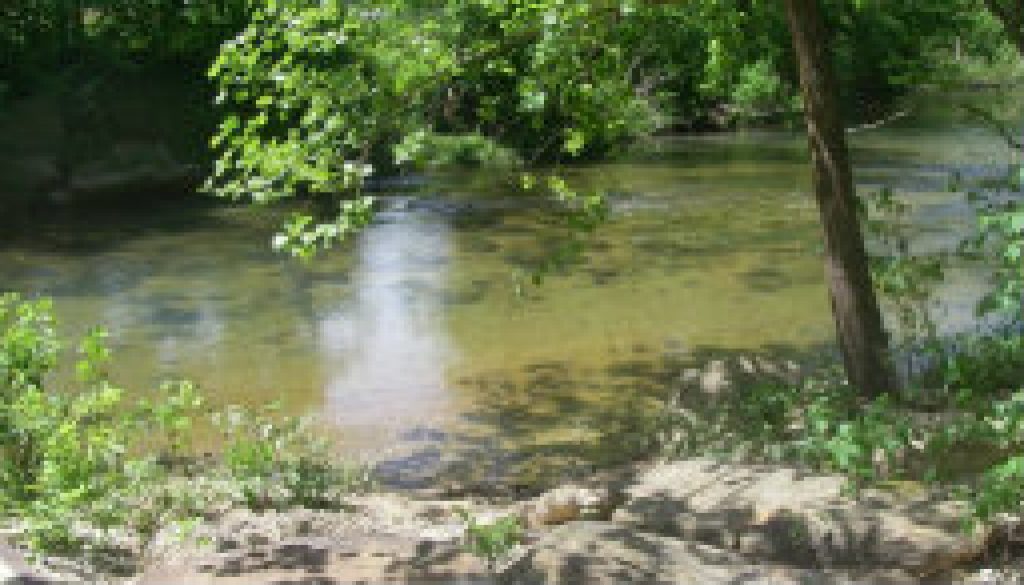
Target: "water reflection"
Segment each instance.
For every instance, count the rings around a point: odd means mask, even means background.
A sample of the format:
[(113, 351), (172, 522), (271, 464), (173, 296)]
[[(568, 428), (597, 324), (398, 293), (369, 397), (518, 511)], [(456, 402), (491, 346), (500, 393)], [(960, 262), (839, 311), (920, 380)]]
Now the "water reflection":
[(366, 232), (359, 240), (355, 254), (358, 259), (352, 278), (356, 296), (350, 302), (342, 303), (318, 319), (318, 357), (321, 369), (328, 373), (324, 391), (325, 417), (349, 433), (385, 436), (391, 431), (427, 424), (436, 424), (457, 409), (447, 388), (446, 371), (454, 356), (444, 326), (441, 290), (446, 286), (453, 243), (450, 227), (443, 216), (414, 212), (398, 217), (385, 215), (378, 226)]

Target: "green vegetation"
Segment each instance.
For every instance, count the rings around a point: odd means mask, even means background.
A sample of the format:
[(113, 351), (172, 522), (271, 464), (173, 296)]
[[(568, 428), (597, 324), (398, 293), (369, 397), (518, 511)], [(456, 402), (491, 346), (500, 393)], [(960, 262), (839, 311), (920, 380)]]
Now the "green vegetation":
[[(849, 477), (851, 491), (895, 480), (911, 480), (939, 486), (971, 502), (975, 520), (987, 520), (999, 513), (1018, 514), (1024, 494), (1022, 479), (1024, 439), (1024, 338), (1019, 329), (1021, 305), (1020, 248), (1021, 219), (1016, 203), (1001, 196), (1008, 189), (1019, 190), (1019, 167), (1011, 164), (1005, 177), (981, 179), (970, 185), (958, 178), (955, 189), (965, 189), (977, 215), (978, 232), (950, 250), (912, 254), (906, 231), (907, 203), (887, 187), (864, 198), (863, 219), (866, 230), (880, 245), (871, 260), (873, 277), (879, 296), (890, 305), (896, 333), (893, 347), (906, 362), (902, 386), (877, 397), (865, 397), (851, 387), (843, 372), (827, 369), (795, 385), (778, 381), (762, 381), (709, 404), (684, 404), (666, 423), (670, 453), (715, 452), (737, 454), (753, 460), (786, 461)], [(953, 262), (980, 262), (995, 269), (990, 291), (977, 306), (979, 316), (998, 317), (1004, 325), (942, 337), (933, 310), (935, 288), (943, 283), (948, 265)]]
[(488, 570), (495, 571), (499, 562), (506, 558), (515, 546), (523, 542), (523, 529), (517, 516), (505, 516), (487, 521), (481, 521), (464, 510), (460, 510), (460, 515), (467, 525), (466, 534), (466, 547), (473, 554), (483, 559), (487, 564)]
[[(218, 102), (225, 107), (224, 119), (212, 143), (219, 154), (208, 187), (221, 195), (263, 203), (301, 193), (357, 197), (366, 177), (439, 161), (558, 162), (605, 156), (633, 140), (679, 122), (702, 126), (713, 117), (724, 123), (793, 114), (800, 106), (786, 21), (776, 3), (531, 2), (479, 0), (445, 2), (336, 3), (295, 0), (265, 0), (254, 5), (248, 28), (223, 46), (209, 73), (219, 87)], [(935, 0), (888, 6), (883, 10), (871, 2), (827, 2), (826, 15), (833, 30), (838, 78), (846, 109), (870, 116), (919, 83), (939, 73), (933, 64), (950, 62), (951, 41), (960, 33), (970, 40), (971, 54), (989, 57), (1004, 41), (991, 35), (992, 21), (971, 11), (969, 0)], [(342, 209), (338, 220), (320, 224), (308, 216), (294, 219), (277, 242), (297, 255), (309, 256), (311, 242), (328, 245), (360, 223), (368, 202)], [(302, 234), (304, 246), (290, 246), (294, 234)]]
[(249, 0), (214, 0), (207, 2), (180, 2), (176, 0), (148, 0), (144, 2), (122, 2), (114, 0), (12, 0), (0, 8), (0, 77), (20, 93), (30, 91), (48, 76), (65, 73), (69, 68), (113, 64), (126, 67), (205, 66), (223, 40), (231, 35), (247, 21), (249, 8)]
[[(671, 453), (717, 452), (739, 454), (751, 460), (798, 463), (822, 471), (840, 473), (849, 478), (851, 491), (893, 480), (912, 480), (941, 486), (956, 492), (972, 503), (975, 517), (984, 521), (1001, 512), (1017, 513), (1023, 493), (1020, 481), (1021, 458), (1019, 454), (1024, 444), (1024, 392), (1012, 392), (995, 385), (987, 372), (974, 379), (958, 370), (958, 384), (938, 389), (910, 389), (869, 400), (859, 399), (841, 376), (833, 375), (807, 379), (802, 385), (768, 382), (755, 385), (711, 405), (683, 410), (668, 424), (678, 438), (668, 446)], [(956, 364), (943, 371), (948, 374), (972, 360), (968, 354), (957, 354)]]
[(4, 295), (0, 304), (0, 517), (15, 522), (33, 548), (49, 551), (73, 551), (89, 542), (101, 542), (120, 530), (146, 539), (166, 524), (189, 520), (235, 505), (266, 508), (338, 506), (346, 494), (369, 485), (365, 470), (336, 464), (327, 447), (297, 421), (277, 419), (235, 408), (213, 413), (213, 422), (225, 433), (222, 451), (212, 458), (199, 457), (190, 440), (208, 411), (195, 387), (186, 382), (165, 385), (155, 397), (132, 402), (104, 373), (111, 356), (98, 329), (82, 339), (76, 364), (80, 388), (52, 388), (49, 374), (62, 360), (50, 301), (23, 301), (13, 295)]
[[(1024, 340), (1014, 328), (1021, 320), (1024, 214), (1013, 200), (1001, 203), (981, 196), (1001, 186), (1019, 192), (1024, 181), (1019, 165), (990, 185), (971, 186), (980, 201), (980, 235), (961, 250), (996, 263), (995, 282), (983, 309), (1005, 311), (1008, 331), (941, 340), (929, 309), (935, 286), (943, 281), (946, 256), (912, 256), (897, 223), (903, 207), (888, 189), (858, 207), (846, 142), (845, 123), (879, 118), (917, 87), (970, 74), (980, 67), (1017, 65), (1023, 19), (1003, 1), (770, 0), (669, 2), (546, 0), (439, 0), (364, 2), (305, 0), (221, 0), (214, 2), (75, 0), (15, 0), (0, 8), (0, 105), (48, 90), (59, 95), (62, 131), (72, 137), (73, 113), (113, 99), (90, 89), (100, 72), (171, 68), (216, 95), (218, 127), (211, 139), (207, 191), (233, 200), (269, 204), (291, 197), (326, 199), (329, 209), (306, 204), (272, 242), (304, 260), (370, 224), (375, 206), (365, 189), (370, 178), (440, 166), (491, 165), (521, 190), (552, 196), (569, 235), (530, 278), (533, 285), (583, 257), (586, 240), (610, 215), (602, 191), (577, 192), (560, 174), (568, 164), (606, 158), (658, 131), (786, 122), (803, 112), (809, 128), (815, 193), (821, 214), (831, 299), (845, 372), (797, 385), (765, 384), (728, 399), (717, 411), (669, 422), (685, 429), (683, 449), (740, 451), (751, 457), (793, 461), (849, 475), (855, 487), (894, 477), (939, 480), (968, 488), (978, 516), (1019, 510), (1024, 491), (1024, 413)], [(328, 448), (296, 421), (279, 422), (271, 411), (254, 413), (232, 407), (211, 418), (225, 434), (214, 458), (198, 457), (191, 442), (207, 410), (195, 386), (177, 382), (147, 400), (130, 401), (105, 373), (110, 354), (98, 329), (81, 340), (77, 388), (53, 388), (50, 375), (62, 359), (49, 303), (4, 296), (0, 306), (0, 512), (21, 526), (33, 545), (46, 550), (74, 548), (90, 530), (128, 529), (146, 536), (169, 521), (195, 518), (212, 507), (238, 505), (259, 509), (295, 506), (329, 507), (366, 482), (364, 471), (333, 465)], [(511, 518), (482, 526), (468, 517), (470, 546), (493, 566), (522, 535)], [(894, 307), (900, 338), (886, 340), (877, 297)], [(890, 374), (890, 347), (906, 361), (903, 389)], [(970, 469), (954, 468), (946, 455), (984, 453)], [(859, 221), (888, 253), (868, 257)], [(64, 154), (53, 165), (67, 184), (72, 157)], [(1012, 132), (1000, 134), (1018, 148)]]

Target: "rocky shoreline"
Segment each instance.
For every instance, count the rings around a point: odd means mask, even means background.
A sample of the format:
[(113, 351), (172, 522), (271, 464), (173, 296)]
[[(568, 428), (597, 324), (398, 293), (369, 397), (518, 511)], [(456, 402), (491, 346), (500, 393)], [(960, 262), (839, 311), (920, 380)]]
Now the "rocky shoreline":
[[(845, 476), (821, 474), (782, 464), (755, 464), (705, 457), (649, 460), (597, 471), (529, 498), (444, 489), (352, 495), (339, 510), (250, 511), (236, 508), (212, 514), (187, 535), (168, 527), (145, 545), (133, 542), (75, 560), (48, 558), (31, 565), (17, 549), (0, 547), (0, 585), (108, 583), (112, 585), (330, 585), (372, 583), (499, 585), (688, 584), (897, 584), (1024, 585), (1024, 526), (1020, 518), (1004, 517), (970, 531), (963, 529), (968, 507), (939, 490), (907, 481), (847, 494)], [(682, 395), (709, 397), (741, 390), (756, 380), (777, 379), (791, 383), (800, 376), (798, 365), (743, 358), (735, 363), (712, 359), (704, 368), (684, 371), (679, 379)], [(484, 525), (511, 515), (523, 526), (522, 540), (494, 567), (469, 552), (466, 517)]]
[[(428, 500), (395, 493), (352, 496), (343, 510), (266, 512), (232, 510), (197, 527), (188, 539), (168, 530), (154, 538), (131, 575), (103, 575), (50, 559), (48, 570), (30, 564), (11, 547), (0, 554), (0, 584), (113, 583), (144, 585), (210, 584), (325, 585), (356, 583), (555, 585), (618, 583), (671, 584), (763, 583), (768, 584), (913, 583), (1022, 584), (1024, 531), (1014, 518), (966, 533), (962, 528), (965, 506), (925, 490), (865, 490), (856, 500), (844, 495), (840, 476), (809, 474), (786, 466), (748, 465), (696, 458), (632, 466), (572, 485), (564, 485), (527, 501), (497, 502), (480, 499)], [(463, 510), (482, 523), (515, 514), (525, 528), (524, 539), (494, 571), (467, 551)], [(60, 575), (53, 569), (75, 569), (80, 576)]]

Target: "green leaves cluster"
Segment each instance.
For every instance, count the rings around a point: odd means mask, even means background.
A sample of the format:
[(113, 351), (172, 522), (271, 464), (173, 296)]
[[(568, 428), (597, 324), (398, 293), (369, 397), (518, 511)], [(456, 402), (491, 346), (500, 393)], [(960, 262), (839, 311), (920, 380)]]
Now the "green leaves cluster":
[(634, 61), (643, 50), (631, 43), (642, 18), (633, 2), (614, 2), (474, 0), (447, 2), (441, 12), (445, 30), (451, 32), (446, 43), (462, 56), (448, 89), (459, 108), (439, 120), (439, 130), (461, 132), (476, 130), (527, 155), (529, 159), (547, 160), (599, 155), (652, 129), (657, 121), (651, 103), (634, 91)]
[(137, 485), (136, 480), (149, 473), (146, 463), (126, 460), (133, 423), (120, 412), (121, 390), (101, 380), (99, 374), (106, 356), (99, 348), (101, 334), (94, 332), (83, 343), (83, 356), (77, 367), (87, 387), (74, 394), (50, 393), (44, 386), (46, 376), (56, 364), (59, 350), (49, 301), (21, 302), (15, 295), (4, 295), (0, 300), (0, 477), (0, 511), (30, 518), (28, 532), (35, 545), (48, 546), (70, 542), (74, 523), (86, 515), (102, 527), (127, 522), (130, 508), (118, 509), (117, 500), (133, 491)]
[(211, 459), (197, 457), (191, 440), (209, 411), (195, 386), (186, 382), (165, 384), (158, 394), (134, 402), (108, 380), (105, 369), (110, 357), (102, 330), (93, 331), (80, 343), (77, 386), (54, 388), (50, 376), (61, 355), (50, 301), (25, 301), (11, 294), (0, 296), (0, 519), (14, 523), (31, 546), (43, 550), (73, 551), (90, 539), (102, 540), (116, 533), (137, 535), (144, 540), (161, 527), (235, 505), (258, 507), (335, 506), (349, 491), (369, 486), (365, 469), (337, 464), (324, 442), (300, 422), (234, 408), (213, 417), (225, 435), (224, 451)]
[(361, 225), (372, 203), (361, 196), (361, 186), (371, 174), (438, 160), (517, 163), (581, 158), (601, 154), (651, 130), (657, 123), (652, 101), (634, 90), (637, 47), (631, 46), (639, 11), (628, 3), (467, 0), (443, 2), (342, 3), (305, 0), (263, 0), (246, 30), (225, 44), (210, 70), (227, 113), (211, 143), (219, 154), (207, 187), (225, 197), (265, 202), (304, 193), (363, 201), (340, 209), (338, 219), (323, 224), (308, 214), (294, 218), (274, 243), (303, 258)]
[(276, 417), (278, 405), (272, 405), (255, 411), (233, 406), (215, 414), (214, 422), (223, 436), (223, 469), (236, 499), (252, 509), (280, 509), (296, 506), (317, 509), (338, 508), (345, 496), (354, 491), (364, 491), (371, 488), (373, 483), (366, 467), (335, 462), (328, 440), (318, 436), (304, 419)]
[(993, 291), (984, 298), (983, 311), (997, 310), (1019, 317), (1024, 316), (1024, 258), (1021, 253), (1024, 248), (1024, 211), (1019, 210), (1013, 201), (1001, 207), (983, 212), (981, 219), (982, 237), (987, 247), (996, 251), (996, 260)]
[(250, 25), (235, 38), (225, 43), (209, 71), (219, 88), (218, 99), (229, 111), (211, 145), (220, 150), (209, 185), (224, 196), (267, 202), (301, 192), (338, 194), (357, 190), (368, 175), (377, 150), (400, 140), (418, 121), (435, 78), (451, 68), (450, 57), (435, 40), (421, 33), (413, 22), (398, 17), (399, 3), (357, 4), (295, 0), (267, 0), (254, 13)]
[(498, 562), (507, 557), (514, 547), (522, 542), (524, 537), (524, 530), (519, 518), (514, 515), (505, 516), (487, 521), (481, 521), (465, 510), (458, 510), (459, 514), (466, 523), (466, 531), (465, 535), (467, 549), (473, 554), (485, 560), (490, 571), (496, 570)]

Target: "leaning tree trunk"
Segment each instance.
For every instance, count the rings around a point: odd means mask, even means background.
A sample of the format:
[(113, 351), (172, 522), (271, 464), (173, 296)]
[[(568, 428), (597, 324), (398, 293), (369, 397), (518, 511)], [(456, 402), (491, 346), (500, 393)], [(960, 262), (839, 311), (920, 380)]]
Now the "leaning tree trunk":
[(813, 186), (824, 230), (826, 273), (839, 344), (848, 376), (852, 384), (867, 396), (874, 396), (888, 391), (894, 380), (889, 366), (887, 341), (872, 281), (858, 216), (858, 209), (842, 118), (840, 112), (837, 86), (827, 45), (827, 36), (818, 0), (786, 0), (785, 4), (794, 50), (797, 58), (813, 167)]

